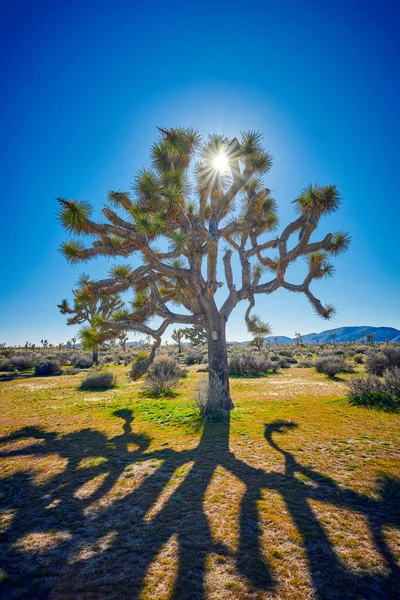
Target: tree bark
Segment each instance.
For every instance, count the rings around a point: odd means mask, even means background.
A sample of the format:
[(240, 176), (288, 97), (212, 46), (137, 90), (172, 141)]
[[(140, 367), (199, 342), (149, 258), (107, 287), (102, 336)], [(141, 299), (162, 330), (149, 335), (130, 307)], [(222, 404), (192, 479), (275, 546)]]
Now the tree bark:
[(92, 358), (93, 362), (97, 367), (99, 363), (98, 354), (98, 349), (96, 348), (97, 349), (93, 349), (92, 354)]
[(211, 320), (207, 329), (208, 353), (209, 375), (208, 408), (210, 411), (217, 410), (223, 410), (228, 411), (233, 409), (234, 405), (231, 399), (229, 385), (228, 362), (225, 327), (225, 321), (221, 318)]

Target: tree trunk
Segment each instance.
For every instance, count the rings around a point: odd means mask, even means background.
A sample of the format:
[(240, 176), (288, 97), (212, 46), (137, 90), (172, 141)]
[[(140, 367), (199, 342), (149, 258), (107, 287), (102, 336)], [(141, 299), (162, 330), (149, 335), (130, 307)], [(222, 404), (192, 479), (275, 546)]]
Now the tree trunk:
[(98, 349), (96, 348), (97, 349), (93, 349), (92, 354), (92, 358), (93, 362), (97, 367), (99, 363), (98, 354)]
[(209, 379), (208, 402), (207, 406), (209, 411), (218, 410), (223, 410), (228, 411), (235, 408), (230, 396), (228, 368), (228, 363), (225, 328), (225, 322), (221, 319), (214, 319), (209, 325), (207, 333), (208, 349)]

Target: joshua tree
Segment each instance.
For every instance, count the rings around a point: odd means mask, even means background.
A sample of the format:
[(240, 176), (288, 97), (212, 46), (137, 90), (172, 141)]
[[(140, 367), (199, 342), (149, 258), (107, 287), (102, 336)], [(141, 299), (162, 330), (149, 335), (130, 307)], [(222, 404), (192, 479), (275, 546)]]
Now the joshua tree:
[(204, 330), (202, 326), (194, 326), (189, 328), (185, 328), (184, 331), (185, 337), (190, 340), (191, 345), (195, 346), (202, 345), (207, 343), (207, 334), (205, 330)]
[(73, 290), (74, 300), (72, 308), (65, 298), (58, 306), (62, 314), (72, 315), (67, 320), (67, 325), (72, 325), (88, 323), (88, 326), (82, 327), (79, 333), (84, 348), (92, 351), (93, 360), (96, 365), (98, 364), (98, 350), (103, 342), (116, 337), (121, 331), (110, 334), (110, 330), (108, 326), (108, 320), (112, 318), (117, 312), (123, 309), (124, 305), (117, 294), (113, 294), (105, 291), (97, 293), (89, 286), (89, 277), (84, 274), (79, 278), (77, 290)]
[(46, 340), (42, 339), (41, 342), (42, 345), (45, 350), (48, 346), (48, 340)]
[(125, 332), (122, 332), (118, 337), (119, 341), (119, 345), (120, 345), (124, 352), (126, 352), (126, 344), (129, 338), (128, 337)]
[(336, 345), (336, 340), (337, 332), (335, 332), (330, 336), (333, 340), (333, 344), (335, 348)]
[(279, 338), (278, 337), (274, 337), (274, 342), (275, 340), (276, 345), (278, 345), (278, 340)]
[(373, 333), (368, 333), (366, 337), (367, 337), (367, 341), (370, 345), (371, 344), (373, 343), (373, 339), (374, 335)]
[(185, 330), (183, 329), (177, 329), (179, 330), (174, 329), (171, 335), (171, 337), (178, 345), (178, 352), (181, 353), (182, 351), (182, 340), (185, 336)]
[(72, 343), (75, 349), (75, 346), (77, 339), (78, 338), (75, 337), (71, 338)]
[(261, 351), (264, 344), (264, 337), (262, 336), (256, 336), (250, 341), (250, 345), (255, 347), (259, 352)]
[(295, 342), (298, 347), (302, 342), (301, 334), (299, 332), (295, 332), (294, 339)]
[(361, 332), (362, 340), (363, 345), (364, 344), (364, 340), (365, 332), (363, 331)]
[[(310, 240), (321, 217), (338, 210), (341, 198), (335, 186), (308, 185), (293, 202), (298, 216), (277, 236), (278, 219), (276, 203), (262, 179), (272, 166), (272, 156), (263, 149), (260, 134), (253, 132), (243, 133), (239, 140), (211, 134), (203, 144), (197, 131), (190, 129), (159, 129), (160, 137), (151, 150), (152, 168), (139, 171), (133, 184), (133, 194), (111, 191), (103, 211), (106, 222), (96, 222), (91, 218), (92, 208), (87, 202), (60, 198), (60, 219), (67, 232), (96, 238), (87, 248), (79, 238), (65, 243), (61, 249), (68, 261), (73, 264), (100, 256), (136, 258), (136, 267), (126, 264), (114, 267), (109, 278), (90, 283), (93, 290), (114, 293), (134, 290), (132, 310), (125, 310), (107, 324), (113, 332), (133, 330), (152, 336), (154, 340), (150, 355), (133, 369), (132, 376), (140, 376), (149, 366), (168, 326), (173, 323), (203, 327), (207, 336), (210, 382), (209, 399), (216, 397), (217, 389), (219, 407), (226, 410), (234, 407), (230, 397), (226, 337), (226, 324), (234, 308), (242, 301), (248, 302), (245, 318), (249, 332), (260, 336), (264, 324), (252, 312), (259, 294), (268, 295), (280, 288), (305, 295), (316, 312), (327, 320), (334, 314), (334, 307), (322, 303), (310, 291), (311, 282), (333, 274), (333, 266), (328, 258), (347, 250), (350, 236), (342, 232), (327, 235), (320, 241)], [(290, 283), (285, 277), (288, 267), (303, 256), (308, 265), (308, 273), (302, 283)], [(233, 277), (232, 254), (237, 254), (241, 271), (240, 278)], [(218, 255), (222, 248), (225, 285), (221, 280)], [(289, 241), (292, 235), (298, 237), (294, 245)], [(183, 311), (179, 312), (171, 306), (183, 306)], [(152, 317), (162, 319), (152, 326)], [(227, 290), (223, 299), (221, 287)]]

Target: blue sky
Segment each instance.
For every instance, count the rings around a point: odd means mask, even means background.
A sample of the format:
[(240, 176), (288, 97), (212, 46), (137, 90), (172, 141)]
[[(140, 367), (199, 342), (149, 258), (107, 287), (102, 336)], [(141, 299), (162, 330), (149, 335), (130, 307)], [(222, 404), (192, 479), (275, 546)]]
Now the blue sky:
[[(108, 189), (127, 190), (136, 170), (148, 163), (149, 148), (156, 135), (155, 126), (193, 125), (204, 133), (221, 132), (234, 136), (244, 129), (257, 129), (265, 135), (265, 146), (273, 152), (275, 163), (266, 181), (278, 202), (282, 226), (294, 216), (290, 202), (307, 182), (336, 183), (344, 197), (341, 210), (321, 223), (321, 234), (339, 229), (349, 230), (353, 237), (350, 252), (336, 260), (337, 277), (313, 286), (321, 300), (333, 303), (338, 309), (336, 320), (329, 324), (316, 317), (304, 298), (281, 291), (272, 296), (259, 298), (256, 312), (271, 323), (275, 334), (290, 335), (349, 325), (400, 326), (399, 226), (400, 216), (398, 187), (400, 123), (399, 40), (400, 7), (397, 2), (377, 1), (296, 2), (181, 2), (81, 1), (58, 2), (6, 0), (0, 6), (0, 36), (3, 90), (0, 115), (2, 138), (2, 184), (0, 322), (0, 342), (11, 344), (37, 343), (44, 337), (55, 343), (72, 338), (77, 328), (69, 328), (55, 306), (62, 298), (71, 296), (71, 290), (83, 269), (93, 277), (102, 277), (111, 264), (100, 261), (71, 268), (57, 250), (65, 236), (57, 221), (55, 196), (89, 199), (99, 213)], [(248, 339), (243, 319), (244, 307), (240, 305), (228, 323), (228, 339)]]

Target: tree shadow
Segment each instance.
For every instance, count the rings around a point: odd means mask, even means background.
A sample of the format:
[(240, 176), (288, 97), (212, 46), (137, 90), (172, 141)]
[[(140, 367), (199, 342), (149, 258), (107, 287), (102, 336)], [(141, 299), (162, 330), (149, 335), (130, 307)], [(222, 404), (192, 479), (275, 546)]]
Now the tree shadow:
[(0, 373), (0, 382), (7, 382), (12, 381), (15, 379), (23, 379), (32, 378), (35, 376), (33, 371), (25, 371), (17, 372), (13, 371), (11, 372), (6, 372)]
[[(167, 447), (150, 451), (150, 437), (132, 431), (133, 415), (131, 410), (120, 410), (113, 414), (123, 421), (123, 434), (110, 438), (96, 430), (88, 429), (61, 435), (34, 427), (26, 427), (0, 441), (0, 457), (26, 457), (44, 463), (56, 455), (64, 464), (64, 469), (42, 481), (36, 480), (27, 463), (26, 469), (2, 478), (0, 508), (11, 523), (0, 535), (0, 559), (5, 575), (0, 584), (1, 598), (25, 597), (32, 599), (100, 599), (139, 598), (150, 566), (159, 552), (173, 538), (177, 545), (177, 571), (170, 598), (200, 600), (206, 597), (207, 558), (211, 554), (234, 561), (237, 570), (252, 591), (273, 594), (278, 582), (272, 566), (262, 552), (262, 532), (258, 504), (264, 490), (272, 490), (280, 495), (301, 538), (315, 592), (312, 597), (326, 600), (363, 598), (377, 600), (395, 598), (400, 580), (399, 568), (383, 534), (385, 526), (400, 527), (399, 500), (400, 484), (389, 477), (382, 481), (380, 499), (375, 499), (336, 485), (330, 478), (302, 465), (277, 443), (277, 436), (297, 426), (292, 422), (276, 421), (265, 426), (264, 437), (271, 450), (280, 454), (284, 461), (284, 472), (267, 472), (241, 461), (230, 451), (229, 438), (230, 422), (206, 423), (198, 447), (179, 451)], [(385, 564), (385, 570), (371, 573), (351, 571), (339, 558), (323, 527), (310, 506), (310, 500), (317, 500), (362, 516), (366, 519), (376, 549)], [(235, 553), (228, 544), (214, 540), (204, 506), (206, 492), (217, 467), (223, 467), (245, 485), (239, 515), (239, 542)], [(135, 484), (114, 495), (111, 502), (107, 495), (118, 488), (128, 468), (147, 465), (157, 463)], [(188, 469), (184, 478), (178, 485), (173, 474), (180, 468)], [(92, 481), (97, 481), (97, 487), (85, 495), (82, 491)], [(18, 442), (14, 450), (5, 445)], [(308, 485), (299, 475), (313, 483)]]

